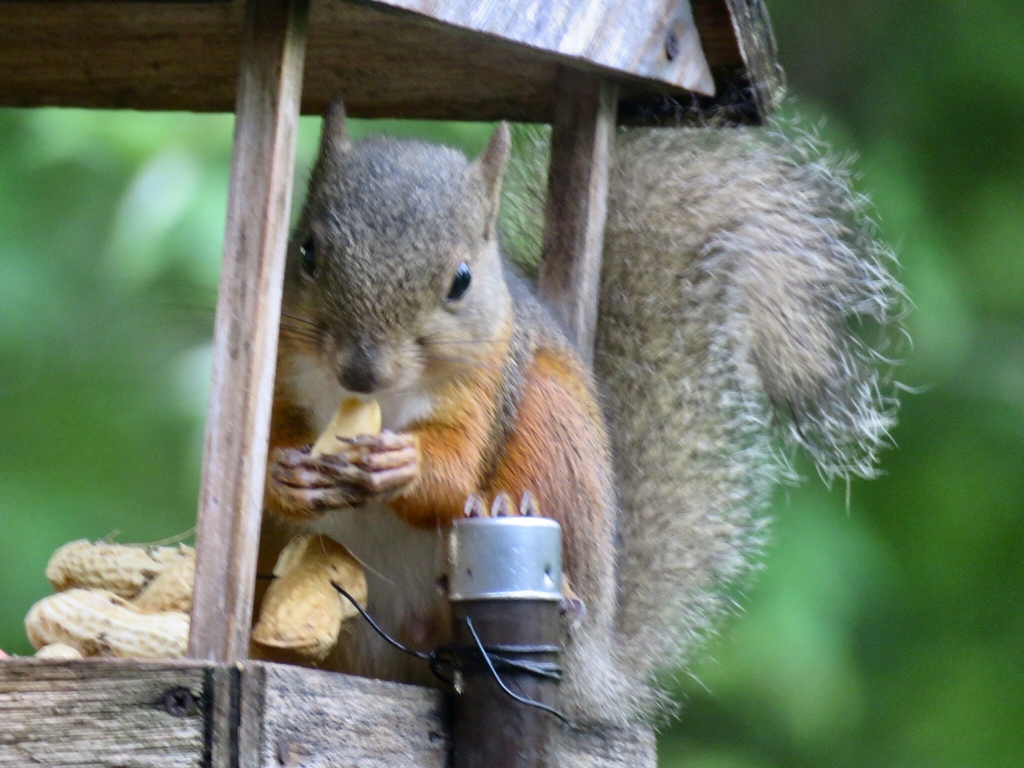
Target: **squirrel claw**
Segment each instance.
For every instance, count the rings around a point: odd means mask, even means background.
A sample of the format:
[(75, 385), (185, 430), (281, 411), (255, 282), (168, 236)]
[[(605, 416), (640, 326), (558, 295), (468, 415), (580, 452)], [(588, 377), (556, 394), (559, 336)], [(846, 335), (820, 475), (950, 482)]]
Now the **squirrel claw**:
[(464, 507), (464, 515), (468, 518), (478, 518), (486, 516), (486, 509), (481, 499), (475, 495), (471, 495), (467, 497)]
[(520, 501), (519, 510), (520, 515), (529, 517), (540, 516), (539, 508), (536, 499), (529, 491), (525, 491), (522, 496)]
[(513, 514), (514, 507), (512, 503), (511, 498), (507, 493), (501, 492), (494, 497), (491, 508), (491, 517), (505, 517)]
[(562, 586), (562, 598), (560, 602), (559, 609), (560, 615), (569, 622), (570, 626), (575, 626), (585, 618), (587, 612), (586, 606), (583, 600), (577, 596), (567, 578), (564, 578)]
[(500, 492), (493, 498), (489, 511), (483, 499), (475, 495), (468, 496), (464, 506), (464, 516), (468, 518), (485, 517), (495, 517), (518, 516), (532, 517), (540, 515), (539, 508), (535, 497), (527, 490), (522, 496), (517, 508), (508, 492)]

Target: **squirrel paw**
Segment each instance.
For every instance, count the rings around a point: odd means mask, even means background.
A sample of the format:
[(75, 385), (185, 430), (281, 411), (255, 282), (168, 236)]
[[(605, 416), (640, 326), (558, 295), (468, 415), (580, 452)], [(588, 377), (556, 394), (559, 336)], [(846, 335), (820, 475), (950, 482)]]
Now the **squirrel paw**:
[(280, 509), (300, 519), (310, 519), (329, 510), (363, 505), (373, 501), (384, 501), (398, 494), (417, 478), (419, 473), (418, 449), (414, 435), (385, 432), (375, 435), (362, 435), (342, 440), (340, 450), (334, 454), (312, 457), (308, 450), (281, 448), (273, 453), (268, 480), (269, 490), (276, 495)]

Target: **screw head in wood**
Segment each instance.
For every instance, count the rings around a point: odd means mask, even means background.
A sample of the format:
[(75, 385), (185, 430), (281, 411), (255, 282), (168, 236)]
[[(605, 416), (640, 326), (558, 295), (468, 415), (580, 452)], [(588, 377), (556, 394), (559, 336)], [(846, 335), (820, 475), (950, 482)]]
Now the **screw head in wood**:
[(680, 43), (679, 37), (675, 29), (670, 29), (666, 35), (665, 44), (665, 54), (669, 61), (673, 61), (679, 53)]
[(197, 709), (197, 703), (195, 698), (189, 690), (183, 687), (176, 687), (165, 692), (163, 696), (162, 704), (167, 713), (174, 717), (181, 718), (187, 717), (195, 713)]

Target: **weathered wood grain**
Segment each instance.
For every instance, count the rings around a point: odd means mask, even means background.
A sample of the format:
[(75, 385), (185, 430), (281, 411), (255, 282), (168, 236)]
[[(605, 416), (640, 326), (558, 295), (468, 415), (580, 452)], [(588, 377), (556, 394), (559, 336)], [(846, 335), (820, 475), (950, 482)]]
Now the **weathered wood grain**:
[[(13, 768), (33, 765), (64, 768), (109, 765), (127, 768), (179, 768), (210, 765), (204, 754), (212, 759), (212, 739), (205, 710), (215, 697), (208, 666), (184, 662), (162, 663), (134, 663), (99, 660), (55, 661), (15, 660), (0, 662), (0, 766)], [(189, 707), (188, 696), (195, 704)]]
[(490, 35), (577, 60), (582, 63), (708, 95), (714, 95), (714, 84), (693, 23), (688, 3), (677, 0), (632, 0), (627, 3), (616, 0), (518, 0), (376, 0), (379, 4), (405, 10), (467, 30)]
[[(656, 66), (678, 66), (702, 52), (720, 90), (741, 81), (743, 61), (725, 0), (693, 0), (700, 36), (692, 34), (683, 0), (642, 0), (641, 4), (604, 0), (594, 3), (521, 1), (539, 11), (537, 35), (548, 44), (565, 46), (562, 53), (440, 22), (425, 23), (423, 16), (376, 3), (320, 0), (312, 5), (302, 112), (321, 114), (334, 95), (342, 91), (351, 116), (444, 119), (552, 121), (557, 70), (561, 64), (598, 71), (619, 80), (624, 119), (633, 123), (660, 119), (662, 114), (646, 107), (661, 94), (689, 98), (679, 85), (625, 74), (617, 77), (600, 58), (606, 41), (623, 57), (649, 55)], [(0, 0), (0, 106), (73, 106), (230, 112), (234, 103), (237, 62), (244, 12), (243, 0), (205, 3), (146, 3)], [(481, 25), (504, 25), (509, 35), (528, 41), (531, 37), (530, 16), (502, 11), (515, 6), (493, 0), (478, 5), (492, 14)], [(567, 19), (603, 6), (618, 20), (559, 26), (559, 12)], [(626, 38), (646, 34), (648, 42), (633, 50)], [(676, 57), (668, 61), (669, 33), (675, 36)], [(465, 4), (438, 3), (438, 11)], [(681, 9), (676, 16), (666, 16), (669, 6)], [(763, 10), (762, 0), (750, 1)]]
[(550, 169), (548, 179), (543, 257), (539, 283), (539, 292), (562, 322), (587, 362), (592, 362), (594, 336), (596, 328), (599, 280), (607, 206), (607, 189), (611, 147), (614, 137), (616, 106), (616, 86), (601, 79), (564, 69), (559, 80), (558, 104), (552, 129)]
[[(121, 768), (323, 768), (345, 766), (365, 768), (443, 768), (449, 763), (446, 700), (439, 691), (263, 662), (224, 663), (105, 660), (49, 661), (17, 659), (0, 662), (0, 767), (95, 768), (112, 765)], [(563, 729), (559, 732), (561, 768), (650, 768), (656, 764), (653, 732), (644, 728), (577, 730)]]
[[(260, 766), (301, 766), (305, 768), (327, 768), (331, 766), (358, 766), (362, 768), (442, 768), (448, 764), (448, 736), (445, 700), (439, 691), (263, 662), (245, 663), (241, 713), (243, 722), (258, 719), (262, 730), (256, 737)], [(560, 768), (653, 768), (656, 764), (654, 732), (640, 727), (597, 730), (575, 730), (560, 728)]]
[(742, 62), (741, 75), (746, 81), (751, 94), (760, 114), (767, 114), (773, 110), (782, 96), (784, 81), (782, 69), (778, 62), (776, 44), (764, 0), (727, 0), (732, 19), (732, 23)]
[(257, 747), (258, 765), (315, 768), (331, 766), (443, 768), (447, 765), (448, 742), (445, 728), (443, 698), (438, 691), (282, 665), (252, 662), (245, 664), (242, 705), (243, 721), (250, 721), (257, 712), (262, 731), (249, 737)]
[(248, 650), (263, 491), (295, 151), (295, 139), (302, 80), (307, 0), (251, 0), (240, 66), (233, 159), (229, 189), (227, 224), (215, 322), (213, 368), (196, 534), (197, 560), (189, 648), (191, 658), (225, 661), (246, 658)]

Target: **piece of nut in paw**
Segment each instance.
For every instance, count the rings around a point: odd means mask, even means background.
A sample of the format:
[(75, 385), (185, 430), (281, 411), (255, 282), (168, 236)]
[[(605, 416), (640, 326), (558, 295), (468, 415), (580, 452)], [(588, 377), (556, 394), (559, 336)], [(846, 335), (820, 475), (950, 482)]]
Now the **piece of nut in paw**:
[(364, 434), (376, 434), (381, 431), (382, 419), (379, 403), (375, 400), (365, 401), (354, 398), (348, 398), (342, 402), (329, 423), (313, 445), (310, 454), (313, 457), (338, 453), (342, 447), (341, 439)]

